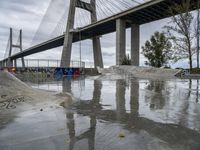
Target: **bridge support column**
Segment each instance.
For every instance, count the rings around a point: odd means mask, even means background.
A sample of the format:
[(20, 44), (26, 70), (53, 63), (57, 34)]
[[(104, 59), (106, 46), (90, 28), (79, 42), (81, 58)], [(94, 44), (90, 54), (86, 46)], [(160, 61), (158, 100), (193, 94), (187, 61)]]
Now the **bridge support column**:
[(116, 20), (116, 65), (121, 65), (122, 62), (125, 56), (126, 52), (126, 21), (121, 19), (117, 19), (119, 20)]
[[(24, 51), (23, 50), (22, 45), (22, 30), (20, 30), (20, 36), (19, 34), (20, 40), (20, 46), (19, 44), (20, 52)], [(24, 57), (21, 58), (22, 63), (22, 67), (25, 68), (25, 64)], [(17, 62), (16, 65), (17, 67)], [(16, 61), (16, 60), (15, 59), (15, 61)]]
[(139, 25), (133, 24), (131, 26), (131, 64), (135, 66), (139, 66), (140, 56), (140, 29)]
[(102, 68), (104, 67), (103, 62), (101, 49), (100, 38), (99, 37), (95, 37), (91, 40), (93, 40), (93, 48), (94, 62), (94, 67), (96, 68), (98, 65), (101, 69)]
[[(93, 50), (94, 60), (94, 64), (95, 68), (98, 66), (102, 68), (104, 67), (103, 63), (102, 54), (101, 48), (100, 37), (93, 37), (92, 42), (93, 40)], [(96, 6), (96, 0), (91, 0), (91, 4), (90, 4), (93, 9), (92, 8), (91, 15), (91, 22), (93, 23), (97, 22)]]
[(6, 68), (8, 65), (8, 60), (7, 59), (4, 63)]
[(13, 67), (13, 59), (12, 61), (9, 57), (8, 59), (6, 68), (7, 67)]
[(61, 59), (61, 67), (70, 67), (71, 55), (72, 46), (73, 38), (73, 32), (70, 32), (71, 28), (72, 30), (74, 26), (75, 15), (75, 11), (77, 2), (77, 0), (70, 0), (70, 5), (69, 9), (68, 20), (65, 34), (64, 41), (63, 49)]
[[(91, 22), (93, 23), (97, 21), (96, 8), (96, 0), (90, 0), (90, 3), (87, 3), (81, 0), (70, 0), (70, 10), (69, 10), (67, 26), (64, 40), (64, 44), (63, 49), (61, 61), (61, 67), (70, 67), (71, 56), (71, 52), (73, 39), (73, 32), (70, 32), (70, 30), (72, 30), (74, 26), (75, 16), (76, 7), (89, 11), (91, 15)], [(101, 50), (100, 38), (98, 37), (94, 37), (92, 38), (93, 44), (94, 62), (95, 69), (98, 66), (102, 68), (103, 68), (103, 62)], [(81, 36), (80, 39), (78, 40), (81, 40)], [(82, 34), (80, 33), (79, 33), (80, 35)]]
[[(17, 60), (15, 58), (14, 62), (14, 66), (16, 69), (17, 65)], [(22, 65), (22, 67), (23, 67), (23, 66)]]
[[(8, 54), (8, 60), (6, 60), (5, 64), (6, 62), (6, 67), (13, 67), (12, 52), (13, 48), (17, 48), (21, 50), (19, 51), (22, 52), (22, 30), (20, 30), (19, 37), (19, 43), (20, 41), (19, 45), (17, 42), (17, 44), (13, 44), (13, 30), (14, 29), (10, 28), (10, 33), (9, 42), (9, 46), (10, 48)], [(22, 67), (25, 67), (24, 59), (23, 57), (21, 58), (22, 62)], [(17, 60), (14, 60), (14, 66), (16, 63), (15, 61)]]

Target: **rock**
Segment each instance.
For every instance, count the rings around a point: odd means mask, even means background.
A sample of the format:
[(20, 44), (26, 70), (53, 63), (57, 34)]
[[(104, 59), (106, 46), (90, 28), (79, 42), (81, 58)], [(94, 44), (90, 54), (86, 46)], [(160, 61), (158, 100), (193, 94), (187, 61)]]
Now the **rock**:
[(119, 132), (119, 138), (125, 138), (125, 134), (121, 132), (120, 134)]

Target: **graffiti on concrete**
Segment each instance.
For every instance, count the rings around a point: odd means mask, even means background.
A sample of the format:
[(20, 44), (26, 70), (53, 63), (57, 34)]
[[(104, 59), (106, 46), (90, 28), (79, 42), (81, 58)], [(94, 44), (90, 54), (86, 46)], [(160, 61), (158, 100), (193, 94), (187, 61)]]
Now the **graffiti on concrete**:
[(1, 98), (6, 100), (1, 101), (0, 104), (0, 110), (3, 109), (15, 109), (16, 108), (16, 104), (22, 102), (24, 102), (31, 99), (31, 98), (26, 96), (20, 95), (15, 96), (13, 97), (7, 98), (7, 95), (1, 95)]
[(59, 79), (63, 77), (64, 76), (80, 76), (82, 74), (82, 70), (79, 68), (56, 68), (54, 71), (54, 77), (55, 79)]

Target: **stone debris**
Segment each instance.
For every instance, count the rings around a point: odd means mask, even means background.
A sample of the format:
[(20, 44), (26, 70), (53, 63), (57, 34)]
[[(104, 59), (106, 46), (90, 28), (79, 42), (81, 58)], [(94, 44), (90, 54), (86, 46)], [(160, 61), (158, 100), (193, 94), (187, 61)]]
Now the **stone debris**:
[(125, 134), (121, 132), (120, 134), (119, 132), (119, 138), (125, 138)]

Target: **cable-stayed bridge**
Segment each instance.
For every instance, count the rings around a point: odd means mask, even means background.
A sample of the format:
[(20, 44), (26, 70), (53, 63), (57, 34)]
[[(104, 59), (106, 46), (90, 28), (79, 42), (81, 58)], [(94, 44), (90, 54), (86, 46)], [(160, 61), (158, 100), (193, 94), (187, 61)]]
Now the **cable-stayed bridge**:
[[(169, 9), (174, 6), (174, 3), (181, 3), (185, 0), (116, 0), (70, 0), (70, 6), (63, 10), (62, 9), (63, 14), (60, 14), (59, 18), (58, 23), (53, 22), (52, 19), (55, 12), (58, 8), (58, 3), (62, 1), (63, 4), (67, 4), (67, 0), (51, 0), (50, 3), (37, 31), (32, 40), (32, 44), (29, 48), (22, 50), (22, 39), (19, 38), (17, 44), (13, 44), (12, 35), (12, 30), (9, 38), (8, 43), (4, 58), (1, 62), (1, 66), (13, 66), (17, 59), (54, 48), (61, 46), (63, 46), (62, 56), (61, 60), (61, 67), (70, 67), (72, 43), (87, 39), (92, 39), (93, 47), (94, 59), (95, 67), (103, 67), (103, 60), (101, 51), (100, 36), (106, 34), (116, 31), (116, 64), (119, 65), (125, 56), (126, 50), (126, 41), (125, 36), (126, 32), (126, 28), (131, 28), (131, 57), (132, 65), (139, 65), (139, 52), (140, 30), (140, 25), (154, 21), (166, 18), (171, 16)], [(190, 11), (197, 9), (197, 0), (191, 0)], [(20, 52), (12, 55), (12, 48), (20, 48)], [(45, 34), (44, 31), (49, 30), (50, 26), (53, 28), (52, 32), (48, 32), (48, 34)], [(23, 64), (23, 58), (22, 61)]]

